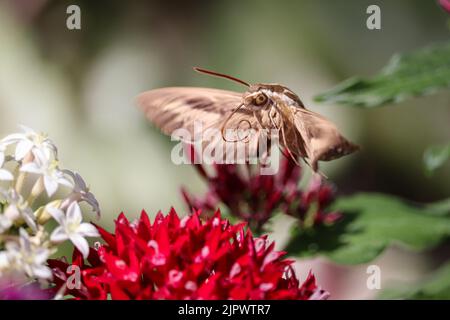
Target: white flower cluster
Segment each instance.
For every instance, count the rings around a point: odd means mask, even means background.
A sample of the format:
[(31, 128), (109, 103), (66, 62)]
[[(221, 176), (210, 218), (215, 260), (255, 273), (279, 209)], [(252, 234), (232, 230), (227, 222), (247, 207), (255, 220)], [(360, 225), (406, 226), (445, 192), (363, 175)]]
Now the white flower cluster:
[(83, 222), (83, 217), (79, 203), (84, 201), (90, 205), (96, 214), (100, 215), (99, 204), (80, 175), (72, 171), (59, 169), (57, 149), (53, 142), (45, 135), (22, 126), (23, 132), (9, 135), (0, 140), (0, 276), (18, 273), (32, 279), (46, 280), (52, 277), (51, 271), (46, 265), (47, 259), (57, 251), (58, 245), (69, 239), (85, 258), (89, 255), (89, 247), (86, 237), (96, 237), (100, 235), (92, 224)]

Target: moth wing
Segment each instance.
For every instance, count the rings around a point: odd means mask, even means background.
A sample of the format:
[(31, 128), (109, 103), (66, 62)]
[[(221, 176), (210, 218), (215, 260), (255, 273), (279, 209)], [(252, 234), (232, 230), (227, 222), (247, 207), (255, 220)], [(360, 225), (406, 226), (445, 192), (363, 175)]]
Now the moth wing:
[(194, 134), (194, 123), (198, 122), (207, 127), (217, 125), (227, 114), (240, 104), (241, 100), (241, 94), (235, 92), (208, 88), (180, 87), (170, 87), (151, 90), (140, 94), (137, 98), (137, 104), (149, 120), (161, 130), (164, 134), (171, 135), (176, 129), (183, 128)]
[(335, 124), (330, 121), (321, 115), (303, 108), (293, 108), (294, 118), (294, 123), (304, 142), (304, 149), (308, 159), (314, 171), (317, 171), (317, 161), (328, 161), (333, 160), (357, 151), (359, 147), (352, 143), (342, 136)]
[[(268, 138), (261, 134), (260, 125), (251, 112), (245, 108), (241, 108), (232, 115), (233, 111), (242, 104), (242, 93), (210, 88), (182, 87), (171, 87), (151, 90), (140, 94), (137, 98), (137, 104), (151, 122), (167, 135), (172, 135), (176, 129), (185, 129), (189, 134), (189, 143), (197, 143), (198, 135), (204, 139), (201, 144), (203, 150), (220, 149), (225, 152), (224, 157), (229, 156), (232, 151), (235, 159), (245, 162), (250, 158), (254, 158), (258, 151), (259, 140)], [(228, 141), (224, 140), (221, 133), (223, 127), (229, 134)], [(244, 132), (238, 131), (249, 131), (248, 137)]]

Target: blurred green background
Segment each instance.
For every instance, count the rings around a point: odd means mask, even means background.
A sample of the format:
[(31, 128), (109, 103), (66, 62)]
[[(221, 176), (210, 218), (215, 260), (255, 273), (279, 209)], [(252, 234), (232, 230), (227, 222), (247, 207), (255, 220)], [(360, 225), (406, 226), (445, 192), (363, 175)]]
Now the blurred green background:
[[(190, 166), (176, 166), (170, 162), (171, 142), (148, 123), (134, 105), (134, 97), (141, 92), (153, 88), (172, 85), (205, 86), (236, 90), (243, 90), (233, 83), (199, 75), (192, 71), (192, 66), (200, 66), (234, 75), (250, 82), (276, 82), (286, 85), (298, 94), (309, 108), (325, 115), (337, 123), (346, 136), (362, 146), (362, 150), (357, 154), (323, 165), (323, 170), (338, 187), (340, 195), (360, 191), (376, 191), (394, 194), (416, 201), (431, 201), (450, 196), (450, 166), (446, 166), (430, 178), (425, 176), (422, 160), (423, 151), (429, 145), (450, 140), (450, 91), (443, 91), (434, 95), (406, 101), (392, 108), (362, 109), (313, 103), (313, 97), (352, 75), (369, 76), (376, 73), (394, 53), (408, 51), (436, 42), (448, 40), (447, 16), (433, 1), (415, 0), (379, 1), (354, 0), (336, 1), (315, 0), (295, 1), (102, 1), (2, 0), (0, 4), (0, 136), (17, 131), (17, 123), (48, 133), (58, 146), (63, 167), (76, 170), (84, 177), (101, 204), (103, 225), (112, 227), (112, 218), (122, 211), (134, 217), (144, 208), (151, 214), (174, 207), (181, 212), (185, 211), (178, 189), (183, 184), (193, 192), (201, 192), (206, 188)], [(395, 251), (381, 257), (397, 277), (416, 278), (428, 265), (417, 257)], [(344, 281), (335, 280), (338, 274), (350, 279), (348, 270), (322, 263), (323, 281), (340, 289)], [(382, 30), (366, 29), (366, 9), (371, 3), (381, 6)], [(75, 3), (81, 7), (81, 30), (67, 30), (66, 25), (66, 7)], [(364, 280), (359, 288), (349, 287), (333, 297), (344, 298), (364, 297)], [(406, 259), (412, 260), (411, 271), (398, 270), (397, 263)]]

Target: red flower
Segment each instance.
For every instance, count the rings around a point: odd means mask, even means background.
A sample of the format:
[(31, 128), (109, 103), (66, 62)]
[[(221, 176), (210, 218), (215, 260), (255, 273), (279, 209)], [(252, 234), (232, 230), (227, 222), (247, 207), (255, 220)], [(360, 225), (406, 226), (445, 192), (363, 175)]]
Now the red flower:
[[(247, 222), (252, 230), (260, 234), (265, 223), (271, 218), (275, 211), (280, 210), (298, 219), (301, 226), (323, 223), (332, 223), (341, 217), (337, 212), (327, 212), (326, 208), (334, 199), (334, 189), (330, 184), (326, 183), (318, 176), (313, 177), (308, 187), (304, 191), (298, 186), (302, 175), (301, 168), (286, 157), (282, 158), (279, 172), (274, 175), (260, 175), (259, 167), (252, 167), (248, 165), (228, 165), (222, 164), (213, 166), (215, 172), (211, 176), (202, 165), (195, 164), (195, 167), (201, 176), (207, 181), (209, 189), (205, 195), (200, 198), (192, 196), (187, 190), (182, 189), (182, 194), (189, 207), (193, 209), (201, 209), (203, 213), (213, 212), (221, 202), (228, 207), (231, 214)], [(191, 158), (196, 156), (191, 153)]]
[[(231, 225), (227, 220), (222, 219), (219, 212), (204, 222), (200, 218), (198, 212), (180, 219), (173, 209), (166, 217), (159, 213), (152, 225), (145, 211), (137, 221), (130, 223), (122, 213), (116, 222), (115, 234), (110, 233), (101, 228), (97, 227), (105, 243), (96, 249), (91, 249), (87, 265), (78, 252), (74, 253), (73, 264), (81, 269), (81, 283), (78, 288), (67, 290), (77, 299), (106, 299), (110, 293), (112, 299), (325, 299), (329, 294), (317, 287), (314, 277), (311, 273), (301, 286), (292, 267), (293, 261), (282, 258), (285, 253), (274, 250), (274, 243), (269, 244), (267, 237), (254, 238), (244, 224)], [(60, 260), (50, 260), (49, 264), (54, 272), (55, 291), (65, 284), (71, 273), (67, 271), (69, 264)]]
[(448, 13), (450, 13), (450, 0), (439, 0), (439, 3), (442, 8)]

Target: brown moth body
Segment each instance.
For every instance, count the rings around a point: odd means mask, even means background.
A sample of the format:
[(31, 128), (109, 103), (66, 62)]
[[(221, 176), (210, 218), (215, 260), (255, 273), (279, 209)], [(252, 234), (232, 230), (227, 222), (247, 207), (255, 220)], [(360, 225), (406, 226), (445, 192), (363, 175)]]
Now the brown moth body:
[[(243, 81), (233, 77), (202, 69), (195, 68), (196, 71), (226, 78), (241, 83), (249, 88), (243, 94), (230, 91), (208, 88), (182, 87), (163, 88), (148, 91), (139, 95), (137, 103), (149, 119), (166, 134), (170, 135), (175, 129), (184, 128), (193, 133), (195, 122), (201, 122), (204, 129), (213, 128), (221, 130), (223, 135), (224, 130), (229, 128), (252, 129), (256, 132), (246, 143), (256, 149), (246, 155), (249, 157), (257, 154), (258, 140), (271, 138), (263, 133), (263, 129), (278, 131), (278, 141), (283, 153), (297, 163), (299, 158), (304, 159), (316, 172), (318, 168), (318, 161), (327, 161), (339, 158), (358, 150), (358, 146), (345, 139), (334, 124), (321, 115), (306, 109), (299, 97), (291, 90), (284, 86), (277, 84), (254, 84), (250, 85)], [(228, 141), (231, 145), (236, 141)]]

